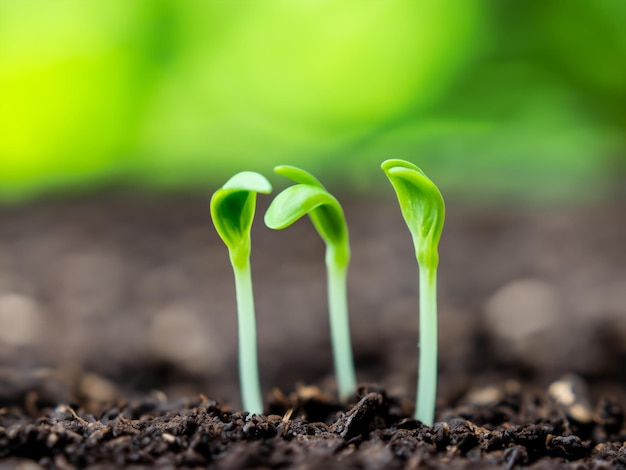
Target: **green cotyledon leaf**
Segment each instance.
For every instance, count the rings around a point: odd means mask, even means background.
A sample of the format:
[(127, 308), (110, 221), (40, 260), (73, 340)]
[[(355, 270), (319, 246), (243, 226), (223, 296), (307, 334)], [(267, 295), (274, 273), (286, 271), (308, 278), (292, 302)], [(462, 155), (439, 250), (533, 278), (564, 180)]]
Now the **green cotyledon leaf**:
[(213, 194), (210, 205), (211, 217), (218, 233), (228, 248), (233, 262), (239, 265), (247, 259), (250, 249), (250, 231), (255, 212), (257, 193), (269, 194), (272, 190), (271, 184), (264, 176), (256, 172), (244, 171), (235, 175)]
[(309, 184), (297, 184), (287, 188), (277, 195), (270, 205), (265, 215), (265, 223), (269, 228), (277, 230), (286, 228), (305, 215), (309, 215), (313, 224), (323, 240), (329, 245), (337, 248), (339, 253), (344, 253), (338, 261), (347, 264), (349, 255), (347, 247), (348, 241), (348, 232), (342, 208), (337, 200), (323, 188)]
[(381, 167), (389, 179), (396, 193), (402, 214), (413, 238), (418, 262), (426, 267), (435, 268), (438, 264), (438, 244), (442, 233), (445, 215), (445, 207), (442, 195), (437, 187), (418, 166), (406, 161), (397, 159), (390, 159), (382, 163)]

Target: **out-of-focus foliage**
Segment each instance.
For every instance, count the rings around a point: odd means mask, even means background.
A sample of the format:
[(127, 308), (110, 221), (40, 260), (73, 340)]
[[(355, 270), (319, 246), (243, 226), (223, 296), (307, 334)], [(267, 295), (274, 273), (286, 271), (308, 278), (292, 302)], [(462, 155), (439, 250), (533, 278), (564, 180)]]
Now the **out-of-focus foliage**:
[(619, 0), (568, 0), (549, 2), (538, 0), (343, 1), (301, 0), (137, 0), (123, 3), (106, 0), (1, 0), (0, 5), (0, 201), (20, 200), (58, 188), (78, 188), (111, 183), (158, 188), (212, 188), (231, 174), (244, 169), (268, 172), (273, 165), (287, 162), (306, 167), (332, 183), (333, 178), (355, 189), (384, 184), (377, 168), (386, 158), (403, 158), (420, 163), (447, 193), (568, 198), (580, 194), (580, 185), (597, 194), (617, 175), (623, 175), (626, 135), (626, 2)]

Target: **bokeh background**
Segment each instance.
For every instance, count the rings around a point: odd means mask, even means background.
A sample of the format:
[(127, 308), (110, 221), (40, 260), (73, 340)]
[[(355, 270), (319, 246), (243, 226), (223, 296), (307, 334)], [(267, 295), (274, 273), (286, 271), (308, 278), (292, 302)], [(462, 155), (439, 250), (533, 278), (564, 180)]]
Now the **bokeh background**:
[[(452, 404), (474, 385), (512, 378), (545, 385), (567, 371), (579, 374), (597, 388), (626, 391), (626, 220), (624, 206), (626, 173), (626, 3), (622, 0), (442, 0), (436, 1), (208, 0), (0, 0), (0, 403), (35, 401), (109, 400), (159, 389), (174, 397), (202, 393), (238, 406), (234, 289), (226, 251), (208, 219), (208, 196), (237, 170), (257, 170), (268, 176), (278, 190), (288, 184), (271, 175), (272, 166), (285, 163), (302, 166), (320, 177), (344, 204), (354, 247), (349, 289), (355, 356), (360, 380), (377, 381), (406, 397), (415, 391), (418, 275), (411, 244), (392, 191), (378, 165), (387, 158), (404, 158), (421, 166), (442, 189), (449, 210), (440, 252), (441, 401)], [(266, 394), (275, 386), (289, 392), (299, 380), (333, 389), (322, 244), (306, 220), (283, 232), (269, 232), (258, 219), (253, 231), (253, 273), (257, 298), (261, 377)], [(270, 200), (260, 197), (259, 216)]]
[(174, 190), (211, 189), (234, 172), (244, 168), (269, 172), (274, 164), (286, 162), (304, 166), (339, 186), (366, 192), (385, 183), (378, 168), (382, 159), (400, 157), (416, 161), (434, 175), (444, 190), (475, 199), (562, 201), (603, 196), (624, 176), (626, 145), (626, 5), (620, 0), (545, 2), (541, 1), (447, 0), (437, 2), (282, 0), (257, 1), (136, 0), (122, 4), (105, 0), (1, 0), (0, 13), (0, 202), (21, 201), (59, 191), (119, 186)]

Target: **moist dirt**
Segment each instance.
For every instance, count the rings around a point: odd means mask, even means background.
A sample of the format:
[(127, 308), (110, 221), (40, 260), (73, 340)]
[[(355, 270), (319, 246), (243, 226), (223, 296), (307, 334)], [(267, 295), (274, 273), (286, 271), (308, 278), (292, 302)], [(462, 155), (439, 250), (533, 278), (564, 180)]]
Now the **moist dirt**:
[(69, 405), (60, 405), (31, 416), (18, 409), (3, 409), (0, 418), (0, 460), (5, 468), (131, 468), (352, 468), (356, 469), (449, 468), (622, 468), (626, 467), (624, 411), (620, 404), (606, 400), (601, 401), (592, 415), (574, 417), (557, 397), (523, 392), (519, 384), (510, 382), (504, 386), (485, 391), (491, 398), (481, 403), (470, 403), (440, 412), (441, 420), (430, 427), (408, 417), (409, 407), (401, 399), (388, 396), (383, 389), (361, 386), (349, 406), (342, 406), (314, 387), (302, 387), (287, 397), (276, 390), (268, 406), (268, 414), (249, 416), (203, 397), (185, 403), (169, 404), (153, 396), (145, 400), (99, 410), (96, 414), (78, 411)]

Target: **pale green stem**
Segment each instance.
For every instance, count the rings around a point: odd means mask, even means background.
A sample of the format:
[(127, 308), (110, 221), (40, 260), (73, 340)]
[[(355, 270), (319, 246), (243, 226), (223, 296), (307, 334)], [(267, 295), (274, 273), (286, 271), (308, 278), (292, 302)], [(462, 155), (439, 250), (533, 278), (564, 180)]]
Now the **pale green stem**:
[(263, 407), (258, 370), (255, 315), (250, 265), (249, 260), (237, 266), (233, 265), (234, 270), (238, 316), (239, 366), (240, 381), (243, 409), (253, 414), (263, 414)]
[(356, 381), (350, 335), (347, 299), (347, 263), (340, 264), (335, 261), (335, 251), (329, 247), (326, 254), (327, 278), (330, 329), (335, 371), (339, 397), (343, 402), (356, 390)]
[(417, 395), (415, 414), (415, 418), (427, 425), (432, 425), (434, 420), (437, 384), (437, 293), (436, 268), (419, 267), (420, 298), (419, 327), (419, 367)]

